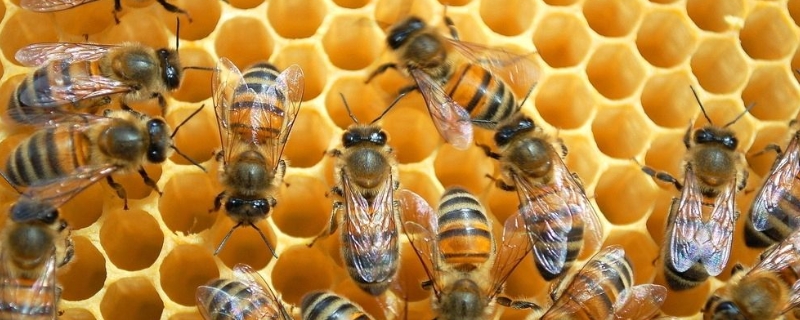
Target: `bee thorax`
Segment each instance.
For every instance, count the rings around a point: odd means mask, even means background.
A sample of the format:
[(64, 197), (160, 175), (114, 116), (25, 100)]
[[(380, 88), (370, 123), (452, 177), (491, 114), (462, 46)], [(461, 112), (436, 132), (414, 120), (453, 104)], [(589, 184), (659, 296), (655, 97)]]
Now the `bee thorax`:
[(550, 156), (551, 146), (545, 141), (539, 139), (535, 139), (525, 143), (521, 143), (512, 148), (507, 155), (511, 163), (517, 164), (522, 171), (528, 175), (534, 177), (543, 177), (552, 170), (553, 164)]
[(735, 164), (731, 154), (715, 148), (707, 148), (698, 151), (695, 155), (693, 159), (695, 163), (694, 169), (697, 173), (697, 177), (706, 184), (712, 186), (718, 186), (727, 182), (735, 176)]
[(40, 260), (47, 257), (53, 249), (53, 236), (43, 228), (32, 226), (24, 225), (12, 230), (8, 236), (9, 248), (16, 263), (20, 268), (27, 269), (35, 267), (41, 264)]
[(111, 157), (129, 161), (134, 161), (140, 158), (145, 147), (145, 143), (142, 138), (142, 133), (133, 125), (125, 123), (120, 123), (119, 125), (109, 126), (99, 137), (97, 143), (101, 151)]
[(376, 150), (368, 149), (362, 149), (350, 155), (346, 160), (349, 168), (353, 171), (352, 175), (357, 185), (363, 188), (375, 188), (385, 181), (385, 177), (389, 172), (390, 167), (386, 158), (381, 153)]
[(453, 284), (448, 292), (444, 293), (439, 308), (443, 314), (447, 314), (448, 318), (457, 319), (478, 319), (482, 317), (486, 308), (487, 303), (481, 293), (480, 287), (473, 281), (469, 279), (460, 279)]
[(273, 179), (273, 175), (271, 171), (266, 168), (266, 159), (257, 152), (244, 152), (227, 167), (225, 173), (226, 179), (231, 185), (235, 185), (239, 190), (263, 190), (268, 188)]

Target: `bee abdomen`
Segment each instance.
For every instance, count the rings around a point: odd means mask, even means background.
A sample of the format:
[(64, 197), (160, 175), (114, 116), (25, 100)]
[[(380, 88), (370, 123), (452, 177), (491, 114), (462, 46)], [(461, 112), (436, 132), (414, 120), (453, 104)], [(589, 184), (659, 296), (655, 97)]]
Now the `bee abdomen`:
[(367, 320), (372, 319), (357, 306), (345, 299), (332, 293), (318, 291), (306, 294), (303, 298), (301, 304), (302, 314), (302, 318), (306, 320), (339, 320), (337, 319)]
[[(39, 294), (39, 290), (48, 290), (43, 288), (32, 288), (32, 281), (17, 279), (18, 283), (11, 281), (0, 286), (0, 293), (5, 298), (0, 301), (0, 319), (50, 320), (55, 318), (55, 306), (56, 302), (52, 300), (53, 296), (45, 294)], [(36, 301), (36, 305), (31, 303)]]
[(475, 122), (476, 125), (489, 129), (493, 129), (501, 122), (517, 112), (519, 108), (512, 93), (502, 80), (494, 76), (487, 70), (475, 64), (466, 64), (462, 69), (458, 70), (450, 81), (450, 86), (447, 90), (455, 101), (469, 112), (472, 119), (485, 120), (481, 122)]
[(80, 167), (88, 164), (89, 155), (87, 146), (91, 144), (83, 134), (68, 127), (41, 129), (26, 139), (11, 152), (6, 164), (6, 173), (11, 183), (22, 186), (28, 186), (38, 181), (51, 180), (73, 172)]
[[(536, 265), (541, 275), (548, 281), (557, 278), (569, 269), (577, 258), (583, 246), (584, 231), (581, 214), (580, 212), (574, 212), (574, 208), (566, 206), (558, 209), (558, 215), (539, 214), (535, 214), (525, 217), (526, 223), (531, 230), (530, 231), (536, 235), (532, 239), (533, 246), (542, 251), (546, 245), (556, 243), (562, 242), (562, 239), (566, 239), (567, 252), (564, 261), (564, 265), (562, 269), (554, 273), (545, 269), (543, 264), (537, 260)], [(553, 219), (558, 219), (565, 216), (572, 216), (572, 224), (569, 229), (559, 229), (551, 227), (559, 224)], [(540, 199), (533, 201), (546, 201), (542, 198), (548, 195), (540, 195)]]
[(465, 190), (458, 188), (448, 190), (442, 197), (442, 202), (439, 207), (439, 215), (438, 220), (439, 230), (437, 241), (440, 251), (447, 263), (452, 264), (479, 264), (488, 260), (493, 250), (493, 239), (488, 221), (478, 200)]
[(664, 267), (664, 273), (667, 284), (672, 290), (679, 291), (687, 290), (695, 287), (706, 281), (709, 276), (704, 266), (698, 263), (693, 264), (689, 269), (684, 272), (679, 272), (672, 267), (671, 263), (667, 260)]
[[(215, 294), (209, 297), (208, 301), (202, 301), (209, 313), (215, 319), (228, 319), (228, 315), (235, 314), (239, 315), (244, 319), (250, 319), (262, 311), (260, 306), (269, 305), (270, 301), (263, 297), (258, 297), (248, 285), (239, 281), (224, 279), (216, 279), (206, 286), (216, 288)], [(235, 297), (235, 299), (230, 299), (230, 297)]]

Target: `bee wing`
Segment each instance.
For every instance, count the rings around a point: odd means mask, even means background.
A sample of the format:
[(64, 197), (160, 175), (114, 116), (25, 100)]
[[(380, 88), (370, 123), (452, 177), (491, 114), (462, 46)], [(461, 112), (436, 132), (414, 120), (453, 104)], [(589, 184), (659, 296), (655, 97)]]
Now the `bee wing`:
[(538, 81), (540, 76), (540, 69), (530, 57), (533, 53), (522, 55), (510, 52), (501, 48), (493, 48), (473, 43), (449, 39), (449, 41), (458, 52), (470, 61), (480, 65), (486, 69), (492, 74), (500, 77), (507, 83), (519, 88), (533, 88)]
[(421, 70), (411, 69), (410, 72), (414, 79), (424, 99), (427, 106), (433, 122), (436, 128), (445, 141), (457, 149), (462, 150), (466, 149), (472, 144), (473, 134), (471, 119), (469, 113), (449, 96), (440, 85), (433, 80), (430, 76)]
[[(279, 112), (283, 113), (282, 127), (278, 128), (280, 131), (276, 144), (274, 144), (272, 153), (276, 168), (282, 155), (290, 133), (299, 111), (304, 92), (304, 74), (301, 68), (296, 64), (290, 66), (280, 73), (275, 81), (275, 85), (268, 90), (267, 94), (261, 96), (261, 101), (263, 108), (267, 108), (274, 109), (278, 106), (283, 105), (286, 109), (281, 111), (277, 110), (268, 113), (269, 117), (274, 117)], [(269, 124), (276, 123), (269, 120)], [(284, 100), (279, 102), (277, 99)]]
[(74, 7), (87, 3), (93, 2), (98, 0), (20, 0), (20, 6), (28, 10), (39, 12), (49, 12), (65, 10)]
[(491, 291), (487, 292), (488, 296), (493, 297), (501, 291), (504, 284), (513, 271), (523, 259), (531, 250), (531, 244), (526, 232), (524, 218), (519, 214), (515, 214), (507, 219), (504, 225), (504, 228), (501, 245), (498, 249), (496, 258), (491, 271), (492, 286), (488, 287)]
[(787, 238), (771, 247), (766, 250), (766, 254), (762, 256), (760, 260), (748, 273), (752, 273), (765, 271), (770, 272), (779, 272), (788, 267), (800, 263), (800, 229), (794, 231)]
[(247, 285), (256, 294), (251, 302), (256, 307), (255, 310), (266, 310), (265, 315), (272, 315), (274, 316), (281, 315), (283, 319), (291, 319), (283, 306), (282, 302), (260, 274), (248, 265), (240, 263), (234, 266), (233, 273), (234, 277)]
[(684, 185), (680, 197), (677, 202), (673, 201), (670, 216), (669, 227), (673, 236), (668, 237), (668, 249), (671, 256), (671, 262), (674, 269), (679, 272), (684, 272), (700, 259), (701, 245), (697, 240), (701, 237), (697, 235), (702, 234), (705, 227), (702, 221), (702, 196), (696, 181), (696, 178), (690, 166), (685, 170)]
[(239, 84), (244, 83), (244, 79), (239, 69), (227, 58), (224, 57), (219, 59), (216, 67), (212, 75), (212, 96), (220, 140), (221, 145), (224, 157), (223, 161), (226, 165), (229, 159), (232, 154), (231, 149), (238, 137), (230, 127), (231, 119), (231, 106), (234, 95)]
[[(216, 287), (201, 285), (196, 290), (196, 297), (197, 307), (204, 319), (235, 320), (246, 320), (250, 318), (244, 316), (249, 314), (250, 310), (245, 308), (238, 297)], [(230, 307), (223, 310), (216, 310), (210, 309), (210, 306), (206, 305), (206, 301), (212, 301), (212, 298), (215, 303), (219, 302), (219, 305), (224, 305)]]
[(438, 270), (438, 253), (435, 248), (435, 235), (438, 229), (438, 224), (437, 215), (434, 210), (423, 198), (409, 190), (403, 189), (398, 192), (398, 198), (401, 203), (404, 231), (420, 261), (426, 273), (431, 280), (437, 296), (440, 291), (440, 286), (435, 282), (439, 279), (435, 271)]
[(365, 282), (380, 282), (387, 281), (388, 274), (382, 273), (376, 274), (371, 266), (380, 265), (380, 261), (385, 261), (387, 253), (397, 251), (397, 230), (395, 216), (392, 184), (392, 179), (386, 179), (371, 205), (360, 193), (353, 191), (350, 179), (345, 173), (342, 180), (344, 187), (344, 196), (346, 203), (345, 233), (349, 239), (348, 243), (356, 253), (352, 257), (355, 268)]
[[(49, 61), (56, 60), (63, 60), (64, 64), (76, 61), (83, 61), (99, 59), (113, 49), (120, 47), (116, 45), (104, 45), (81, 43), (55, 42), (53, 43), (37, 43), (31, 44), (20, 49), (15, 53), (15, 59), (24, 66), (33, 67), (37, 67), (42, 65)], [(50, 3), (63, 2), (52, 0), (22, 0), (21, 5), (25, 8), (25, 4)], [(85, 1), (97, 1), (95, 0), (82, 0)]]
[[(106, 77), (97, 75), (76, 75), (71, 77), (69, 83), (50, 83), (49, 77), (38, 77), (34, 78), (32, 86), (35, 94), (16, 95), (23, 104), (31, 106), (47, 107), (56, 107), (66, 104), (75, 103), (81, 100), (96, 98), (109, 95), (123, 93), (131, 91), (131, 87), (120, 81)], [(46, 72), (56, 74), (64, 72), (65, 65), (61, 64), (48, 64), (42, 67), (50, 69)]]
[(780, 220), (790, 222), (790, 226), (797, 228), (800, 217), (795, 216), (789, 217), (784, 216), (787, 213), (794, 213), (794, 210), (779, 210), (779, 205), (785, 194), (790, 193), (793, 188), (793, 184), (797, 176), (800, 175), (800, 142), (796, 136), (791, 141), (784, 153), (777, 159), (769, 175), (753, 201), (750, 218), (754, 228), (758, 231), (763, 231), (770, 228), (768, 216), (774, 215)]
[(0, 310), (21, 315), (40, 315), (45, 316), (49, 314), (54, 320), (56, 318), (57, 308), (56, 261), (55, 254), (53, 254), (44, 261), (45, 265), (42, 269), (43, 272), (37, 275), (35, 279), (23, 279), (11, 273), (14, 267), (8, 266), (12, 263), (5, 250), (0, 255), (0, 280), (3, 289), (0, 292)]
[(700, 254), (700, 259), (709, 275), (714, 276), (720, 274), (726, 265), (729, 258), (733, 236), (733, 231), (735, 227), (736, 211), (734, 198), (736, 181), (734, 180), (719, 194), (717, 198), (709, 219), (701, 233), (696, 235), (696, 241), (701, 244), (702, 248)]
[(612, 245), (603, 249), (594, 256), (572, 277), (570, 283), (565, 288), (542, 319), (562, 319), (568, 315), (572, 315), (582, 310), (593, 314), (591, 309), (587, 309), (594, 305), (607, 303), (604, 301), (591, 302), (606, 295), (605, 286), (600, 282), (609, 281), (614, 281), (611, 277), (619, 277), (617, 270), (608, 264), (614, 261), (625, 259), (625, 253), (623, 247), (616, 245)]
[(667, 293), (667, 289), (663, 286), (652, 284), (642, 284), (627, 289), (623, 289), (614, 305), (614, 311), (612, 319), (617, 319), (621, 320), (628, 319), (651, 319), (660, 312), (660, 308), (666, 298)]

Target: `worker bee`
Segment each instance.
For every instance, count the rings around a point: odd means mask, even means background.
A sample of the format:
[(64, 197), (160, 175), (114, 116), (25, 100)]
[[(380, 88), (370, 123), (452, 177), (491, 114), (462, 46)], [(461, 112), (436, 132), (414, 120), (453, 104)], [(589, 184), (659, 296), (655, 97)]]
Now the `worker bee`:
[[(20, 194), (18, 201), (10, 208), (8, 218), (0, 236), (0, 303), (0, 319), (55, 319), (60, 290), (56, 282), (56, 268), (64, 266), (72, 260), (74, 253), (73, 243), (70, 237), (70, 231), (65, 221), (59, 218), (59, 208), (99, 178), (89, 175), (74, 175), (34, 185), (21, 192), (15, 188)], [(7, 181), (7, 176), (0, 174)]]
[[(519, 214), (524, 218), (525, 224), (533, 249), (536, 266), (542, 276), (549, 281), (561, 275), (569, 269), (581, 251), (596, 252), (599, 248), (602, 241), (602, 227), (597, 214), (586, 196), (582, 185), (576, 175), (570, 172), (548, 136), (539, 130), (530, 118), (520, 113), (499, 126), (494, 137), (499, 153), (492, 152), (488, 146), (482, 146), (487, 155), (500, 161), (500, 167), (504, 179), (496, 179), (496, 185), (503, 190), (510, 191), (516, 190), (520, 201)], [(559, 142), (563, 156), (566, 156), (567, 148)]]
[[(168, 126), (162, 118), (153, 118), (132, 110), (107, 110), (102, 117), (88, 114), (63, 114), (55, 121), (45, 121), (45, 125), (23, 141), (10, 152), (5, 168), (5, 173), (10, 184), (23, 187), (38, 185), (68, 177), (91, 177), (94, 182), (104, 177), (124, 202), (124, 208), (128, 208), (126, 191), (121, 185), (113, 181), (111, 174), (117, 172), (126, 172), (137, 170), (142, 177), (146, 185), (161, 194), (155, 182), (148, 175), (142, 165), (148, 163), (164, 163), (173, 150), (200, 168), (205, 170), (202, 166), (179, 151), (172, 143), (172, 138), (182, 125), (201, 110), (201, 106), (170, 134)], [(37, 117), (36, 123), (51, 117)]]
[[(324, 231), (308, 245), (313, 245), (317, 239), (335, 233), (342, 219), (343, 229), (341, 236), (341, 252), (349, 275), (362, 290), (376, 296), (385, 292), (398, 270), (400, 245), (398, 239), (399, 202), (395, 200), (395, 192), (399, 187), (397, 161), (392, 149), (387, 143), (387, 136), (380, 126), (374, 124), (395, 105), (390, 105), (380, 116), (368, 124), (360, 124), (352, 112), (345, 100), (345, 106), (354, 123), (344, 133), (342, 137), (343, 149), (334, 149), (327, 153), (336, 158), (335, 171), (336, 186), (332, 189), (333, 193), (343, 198), (344, 202), (337, 200), (333, 206), (328, 230)], [(342, 218), (337, 215), (344, 210)]]
[(250, 319), (291, 320), (292, 318), (284, 307), (281, 301), (259, 273), (246, 264), (237, 264), (233, 269), (234, 279), (215, 279), (197, 288), (196, 293), (197, 306), (202, 316), (207, 320)]
[(505, 222), (501, 246), (497, 247), (491, 232), (491, 224), (480, 202), (466, 190), (459, 188), (450, 188), (444, 194), (437, 213), (420, 197), (406, 190), (401, 190), (399, 195), (402, 202), (405, 231), (430, 280), (423, 283), (423, 287), (432, 287), (436, 298), (432, 301), (434, 311), (438, 313), (437, 319), (462, 319), (466, 320), (490, 319), (494, 311), (495, 303), (516, 308), (528, 308), (530, 304), (526, 302), (514, 301), (504, 297), (495, 299), (502, 290), (506, 280), (532, 247), (524, 231), (524, 223), (520, 215), (514, 215)]
[[(20, 6), (25, 9), (36, 12), (53, 12), (65, 10), (85, 4), (93, 2), (98, 0), (20, 0)], [(184, 10), (174, 5), (169, 3), (165, 0), (154, 0), (157, 2), (167, 11), (186, 15), (188, 20), (191, 22), (192, 20), (188, 13)], [(122, 11), (121, 0), (114, 0), (114, 11), (113, 11), (115, 22), (119, 24), (119, 20), (117, 14)], [(135, 0), (135, 2), (140, 3), (153, 0)]]
[(215, 198), (213, 211), (219, 211), (224, 199), (226, 214), (237, 223), (222, 240), (215, 252), (219, 253), (235, 229), (241, 226), (250, 226), (257, 230), (275, 258), (275, 250), (255, 223), (266, 218), (270, 211), (277, 203), (275, 195), (283, 181), (287, 166), (282, 156), (287, 140), (299, 111), (304, 89), (304, 75), (299, 66), (293, 65), (279, 73), (275, 67), (266, 63), (257, 63), (243, 73), (227, 58), (221, 58), (212, 77), (212, 92), (222, 149), (216, 156), (217, 161), (221, 161), (220, 180), (225, 189)]
[(800, 239), (800, 231), (795, 231), (784, 240), (768, 249), (762, 255), (760, 261), (752, 269), (745, 271), (743, 267), (737, 264), (733, 270), (733, 276), (724, 286), (717, 289), (707, 302), (704, 308), (704, 319), (776, 319), (800, 305)]
[(302, 315), (302, 319), (309, 320), (335, 320), (340, 319), (363, 320), (369, 320), (374, 319), (361, 309), (361, 307), (343, 297), (330, 292), (320, 291), (315, 291), (306, 294), (302, 299), (301, 305)]
[(371, 74), (367, 81), (391, 68), (396, 69), (400, 67), (415, 80), (415, 84), (401, 90), (398, 95), (402, 96), (414, 90), (419, 90), (425, 101), (435, 126), (445, 141), (462, 150), (468, 148), (472, 141), (472, 124), (489, 129), (494, 129), (497, 124), (517, 113), (521, 107), (509, 84), (532, 89), (538, 79), (538, 68), (526, 57), (513, 54), (504, 50), (485, 47), (459, 40), (457, 32), (451, 19), (444, 17), (453, 39), (447, 39), (434, 28), (426, 25), (420, 18), (411, 16), (388, 30), (387, 44), (398, 55), (399, 63), (390, 63), (382, 65)]
[(541, 310), (534, 313), (529, 319), (650, 319), (656, 316), (666, 297), (667, 291), (665, 287), (659, 285), (649, 284), (633, 285), (633, 268), (628, 260), (622, 247), (614, 245), (603, 249), (593, 257), (570, 279), (563, 279), (551, 292), (553, 303), (542, 316), (537, 315)]
[(673, 198), (670, 209), (665, 237), (666, 242), (662, 249), (662, 258), (666, 282), (673, 290), (684, 290), (695, 287), (703, 282), (710, 276), (717, 276), (726, 265), (729, 257), (735, 224), (739, 214), (735, 206), (735, 193), (745, 187), (748, 173), (744, 167), (744, 156), (736, 151), (738, 140), (733, 131), (727, 128), (745, 114), (747, 110), (730, 122), (721, 127), (715, 126), (707, 115), (693, 87), (691, 88), (709, 124), (693, 131), (690, 124), (684, 137), (684, 143), (687, 149), (683, 184), (667, 173), (655, 171), (651, 168), (643, 167), (644, 172), (658, 179), (674, 184), (681, 193), (680, 198)]
[(781, 152), (780, 148), (776, 145), (771, 145), (779, 154), (773, 165), (772, 169), (754, 200), (748, 214), (750, 218), (746, 221), (745, 230), (745, 240), (747, 245), (751, 247), (764, 248), (781, 241), (800, 226), (800, 208), (797, 204), (800, 200), (797, 200), (800, 195), (800, 183), (796, 183), (800, 178), (800, 130), (795, 132), (785, 151)]
[(39, 43), (24, 47), (16, 53), (15, 58), (24, 65), (38, 68), (24, 79), (16, 89), (9, 102), (8, 112), (11, 119), (21, 124), (33, 124), (44, 115), (58, 113), (53, 111), (76, 110), (92, 114), (111, 102), (111, 97), (117, 95), (121, 96), (121, 103), (125, 109), (128, 103), (153, 99), (157, 99), (164, 115), (166, 108), (166, 101), (163, 94), (178, 88), (183, 74), (177, 51), (165, 48), (155, 49), (134, 43), (127, 43), (119, 45), (109, 45), (70, 43)]

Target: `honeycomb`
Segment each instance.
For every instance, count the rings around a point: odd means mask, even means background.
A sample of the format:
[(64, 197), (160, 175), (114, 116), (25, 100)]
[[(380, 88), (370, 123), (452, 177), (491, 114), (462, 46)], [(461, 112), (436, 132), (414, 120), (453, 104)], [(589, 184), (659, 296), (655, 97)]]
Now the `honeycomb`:
[[(323, 152), (339, 146), (341, 133), (351, 123), (338, 94), (344, 94), (359, 120), (374, 119), (409, 80), (393, 70), (364, 85), (364, 79), (375, 67), (394, 58), (385, 45), (385, 27), (412, 13), (435, 25), (443, 25), (444, 7), (460, 32), (462, 40), (531, 53), (543, 75), (522, 110), (568, 146), (567, 166), (580, 176), (605, 225), (604, 245), (622, 244), (634, 265), (637, 283), (665, 283), (656, 261), (674, 188), (647, 177), (632, 160), (682, 177), (683, 135), (688, 125), (697, 127), (706, 123), (688, 86), (694, 86), (714, 124), (727, 123), (752, 103), (755, 107), (731, 127), (739, 136), (741, 151), (747, 154), (748, 186), (736, 199), (745, 212), (776, 155), (753, 155), (770, 143), (785, 144), (790, 130), (787, 124), (800, 110), (800, 89), (794, 69), (800, 69), (800, 1), (704, 0), (615, 1), (611, 0), (453, 0), (449, 1), (337, 0), (170, 0), (190, 13), (192, 22), (180, 15), (180, 55), (184, 65), (213, 67), (218, 57), (227, 57), (241, 68), (260, 60), (269, 60), (281, 69), (295, 63), (304, 68), (306, 84), (304, 102), (285, 153), (291, 164), (272, 217), (257, 224), (276, 246), (280, 259), (274, 260), (256, 232), (249, 227), (237, 230), (219, 256), (211, 253), (233, 223), (223, 212), (208, 213), (219, 190), (218, 167), (211, 154), (220, 147), (210, 95), (210, 72), (187, 71), (180, 89), (171, 95), (166, 120), (173, 128), (202, 103), (207, 106), (176, 135), (176, 146), (209, 169), (204, 173), (175, 154), (164, 165), (145, 168), (164, 192), (161, 197), (143, 184), (137, 174), (117, 176), (129, 193), (131, 210), (122, 211), (122, 202), (105, 183), (97, 183), (63, 207), (63, 215), (72, 227), (77, 258), (57, 274), (63, 287), (61, 319), (201, 319), (194, 305), (194, 289), (212, 278), (229, 277), (235, 263), (246, 263), (262, 273), (288, 304), (298, 306), (303, 293), (326, 288), (347, 296), (378, 318), (383, 317), (382, 306), (356, 287), (342, 267), (336, 234), (310, 248), (305, 245), (327, 225), (333, 199), (325, 196), (332, 184), (333, 160)], [(29, 43), (61, 41), (108, 43), (135, 41), (154, 47), (175, 47), (176, 17), (151, 0), (123, 0), (119, 25), (112, 18), (113, 0), (101, 0), (63, 12), (34, 13), (18, 8), (18, 0), (0, 2), (1, 100), (5, 102), (30, 69), (18, 65), (12, 55)], [(477, 194), (499, 222), (517, 210), (517, 195), (497, 189), (485, 175), (498, 175), (497, 164), (475, 146), (463, 152), (443, 144), (429, 118), (420, 94), (405, 97), (382, 121), (399, 161), (401, 183), (435, 205), (445, 187), (458, 184)], [(730, 265), (721, 275), (690, 291), (670, 292), (662, 310), (671, 315), (696, 319), (707, 295), (728, 278), (733, 263), (752, 264), (758, 252), (743, 245), (742, 218), (737, 225)], [(399, 283), (407, 283), (408, 320), (431, 318), (429, 293), (416, 285), (426, 276), (404, 238)], [(509, 279), (505, 294), (543, 303), (549, 287), (536, 272), (532, 259), (526, 258)], [(4, 155), (31, 131), (5, 122), (0, 128), (0, 154)], [(522, 319), (527, 312), (498, 307), (499, 319)], [(4, 209), (15, 199), (15, 193), (5, 186), (0, 194)], [(491, 145), (491, 132), (476, 128), (476, 141)], [(160, 112), (153, 102), (133, 106), (152, 115)]]

